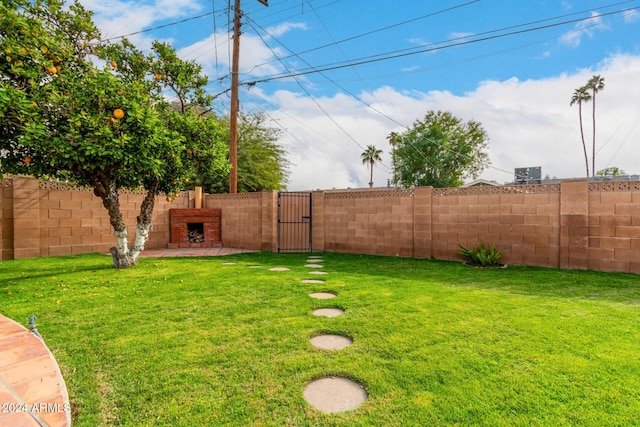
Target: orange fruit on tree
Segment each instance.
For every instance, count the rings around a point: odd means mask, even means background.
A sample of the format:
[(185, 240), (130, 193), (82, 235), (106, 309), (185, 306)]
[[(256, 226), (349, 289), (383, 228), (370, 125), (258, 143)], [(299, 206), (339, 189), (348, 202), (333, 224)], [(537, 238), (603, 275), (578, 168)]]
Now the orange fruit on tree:
[(29, 156), (25, 156), (23, 159), (23, 163), (27, 164), (31, 163), (31, 158)]
[(120, 119), (124, 118), (125, 114), (123, 110), (119, 108), (113, 111), (113, 115), (116, 119)]
[(117, 68), (117, 64), (116, 61), (111, 61), (110, 64), (115, 70)]
[(58, 69), (57, 68), (52, 66), (47, 69), (47, 72), (50, 74), (56, 74), (58, 73)]
[(169, 196), (165, 199), (169, 202), (172, 202), (173, 200), (174, 199), (170, 196)]
[(162, 78), (162, 76), (161, 75), (156, 73), (155, 76), (156, 81), (160, 81)]

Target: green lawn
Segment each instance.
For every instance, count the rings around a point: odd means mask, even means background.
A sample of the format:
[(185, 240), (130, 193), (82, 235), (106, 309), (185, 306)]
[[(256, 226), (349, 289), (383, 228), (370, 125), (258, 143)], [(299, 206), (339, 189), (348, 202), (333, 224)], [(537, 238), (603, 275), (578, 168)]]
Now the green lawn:
[[(334, 426), (421, 426), (442, 425), (515, 426), (638, 425), (640, 410), (640, 276), (518, 267), (484, 270), (449, 262), (322, 253), (325, 276), (312, 276), (304, 266), (307, 254), (258, 253), (216, 258), (141, 259), (137, 268), (113, 270), (109, 256), (95, 255), (0, 262), (0, 313), (27, 325), (29, 315), (37, 315), (38, 328), (60, 364), (69, 389), (74, 426), (118, 425), (131, 426), (281, 426), (292, 425)], [(308, 381), (330, 374), (347, 376), (365, 385), (370, 399), (356, 411), (335, 415), (322, 414), (305, 403), (301, 392)], [(352, 346), (334, 353), (313, 348), (308, 339), (322, 332), (346, 334), (355, 340)], [(345, 308), (345, 315), (331, 319), (315, 317), (310, 311), (322, 307)], [(325, 301), (308, 298), (308, 292), (335, 291), (339, 297)], [(324, 284), (303, 284), (302, 279), (326, 279)], [(270, 267), (291, 267), (289, 272), (270, 272)]]

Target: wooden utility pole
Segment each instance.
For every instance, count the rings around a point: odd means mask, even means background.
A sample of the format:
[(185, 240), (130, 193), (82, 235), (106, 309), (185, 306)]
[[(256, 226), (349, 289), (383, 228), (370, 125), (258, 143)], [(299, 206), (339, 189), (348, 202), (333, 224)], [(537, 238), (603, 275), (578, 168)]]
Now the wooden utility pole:
[[(231, 95), (230, 118), (230, 129), (229, 158), (231, 165), (229, 184), (229, 193), (237, 193), (237, 146), (238, 126), (239, 98), (238, 94), (239, 76), (240, 37), (241, 33), (241, 17), (242, 13), (240, 7), (241, 0), (235, 0), (234, 11), (234, 23), (232, 63), (231, 78)], [(268, 7), (268, 0), (257, 0), (264, 5)]]

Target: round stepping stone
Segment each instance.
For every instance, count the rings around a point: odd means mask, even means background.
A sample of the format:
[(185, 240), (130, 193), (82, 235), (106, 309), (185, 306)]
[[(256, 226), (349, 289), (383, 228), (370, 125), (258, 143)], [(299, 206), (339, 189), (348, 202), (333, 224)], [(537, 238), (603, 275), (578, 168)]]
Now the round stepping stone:
[(226, 262), (222, 263), (222, 265), (236, 265), (236, 263), (234, 262)]
[(310, 293), (309, 295), (311, 298), (320, 299), (328, 299), (335, 298), (337, 295), (333, 293), (323, 292), (318, 292), (314, 293)]
[(248, 268), (259, 268), (263, 267), (258, 265), (255, 265), (251, 266), (246, 267)]
[(310, 383), (304, 388), (303, 394), (306, 401), (320, 411), (327, 413), (333, 413), (349, 411), (357, 408), (363, 404), (368, 398), (368, 394), (360, 384), (346, 378), (334, 377), (318, 379)]
[(310, 258), (306, 261), (309, 263), (318, 263), (324, 261), (320, 258)]
[(308, 274), (320, 275), (324, 275), (328, 274), (327, 272), (319, 271), (312, 271)]
[(306, 264), (305, 267), (310, 268), (323, 268), (323, 266), (318, 264)]
[(339, 316), (343, 314), (344, 312), (345, 311), (337, 308), (320, 308), (322, 309), (317, 309), (312, 312), (316, 316), (328, 317), (330, 318)]
[(319, 284), (326, 283), (322, 280), (308, 279), (306, 280), (302, 280), (302, 283), (313, 284)]
[(322, 335), (314, 337), (310, 340), (311, 344), (315, 347), (320, 349), (331, 350), (340, 350), (345, 348), (353, 344), (352, 339), (344, 336), (338, 335), (329, 334), (327, 335)]
[(287, 271), (291, 270), (289, 268), (281, 267), (276, 267), (274, 268), (270, 268), (269, 271), (276, 271), (278, 272)]

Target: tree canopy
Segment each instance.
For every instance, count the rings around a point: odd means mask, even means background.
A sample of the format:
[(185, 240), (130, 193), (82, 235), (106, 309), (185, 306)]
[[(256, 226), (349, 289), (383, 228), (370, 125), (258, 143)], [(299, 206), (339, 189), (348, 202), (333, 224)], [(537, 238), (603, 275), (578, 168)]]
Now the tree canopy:
[[(181, 190), (185, 180), (197, 167), (211, 172), (228, 169), (224, 145), (219, 139), (223, 134), (219, 122), (201, 117), (197, 112), (207, 108), (212, 100), (204, 90), (207, 80), (198, 64), (180, 60), (170, 46), (155, 42), (151, 54), (143, 54), (125, 39), (117, 45), (101, 42), (99, 32), (91, 20), (91, 14), (77, 1), (67, 7), (61, 0), (5, 0), (0, 7), (0, 119), (1, 172), (67, 180), (93, 189), (109, 213), (117, 243), (112, 252), (117, 268), (133, 265), (147, 238), (150, 228), (155, 196), (162, 192), (169, 195)], [(134, 246), (129, 251), (126, 226), (120, 213), (118, 189), (143, 189), (146, 193), (138, 219)], [(169, 96), (177, 98), (181, 106), (178, 112), (170, 106)]]
[(381, 154), (384, 152), (380, 149), (379, 149), (373, 145), (368, 145), (365, 150), (361, 154), (361, 159), (363, 164), (366, 164), (370, 171), (370, 176), (369, 187), (373, 189), (373, 168), (376, 161), (382, 161)]
[(488, 145), (488, 135), (480, 123), (472, 120), (465, 122), (448, 112), (438, 111), (429, 111), (423, 119), (415, 122), (412, 127), (405, 132), (391, 135), (394, 148), (392, 152), (394, 168), (394, 177), (402, 187), (408, 188), (414, 186), (453, 187), (462, 185), (464, 178), (476, 178), (490, 163), (486, 149)]
[[(262, 113), (240, 115), (238, 127), (238, 192), (250, 192), (268, 190), (281, 190), (286, 187), (289, 162), (286, 158), (286, 151), (277, 143), (281, 133), (280, 129), (268, 127), (266, 116)], [(229, 191), (229, 175), (227, 170), (219, 170), (209, 174), (200, 172), (194, 176), (192, 182), (197, 185), (202, 185), (205, 192), (212, 193), (224, 193)], [(225, 142), (228, 151), (228, 123), (224, 120)]]

